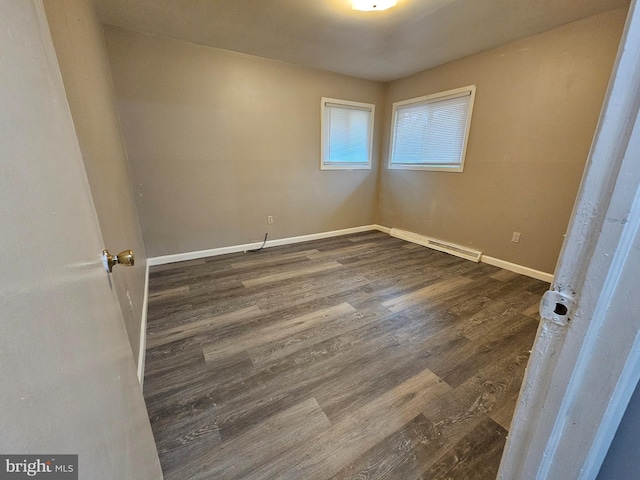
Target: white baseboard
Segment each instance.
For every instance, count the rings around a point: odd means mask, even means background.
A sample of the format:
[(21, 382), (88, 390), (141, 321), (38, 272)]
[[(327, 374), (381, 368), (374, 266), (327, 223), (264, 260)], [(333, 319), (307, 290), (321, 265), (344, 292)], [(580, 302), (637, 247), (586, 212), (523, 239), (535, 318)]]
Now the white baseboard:
[[(145, 286), (145, 298), (143, 316), (143, 328), (146, 328), (146, 315), (148, 288), (148, 272), (149, 266), (160, 265), (177, 262), (241, 252), (258, 248), (262, 245), (262, 241), (253, 243), (245, 244), (163, 256), (148, 258)], [(376, 224), (363, 226), (286, 238), (266, 241), (265, 248), (286, 245), (368, 231), (376, 230), (387, 234), (391, 234), (391, 228)], [(501, 268), (551, 283), (553, 279), (553, 274), (544, 272), (493, 257), (482, 255), (480, 261)], [(142, 361), (139, 360), (139, 378), (144, 370), (144, 350), (141, 349)], [(422, 243), (411, 240), (421, 236), (411, 232), (411, 236), (406, 236), (405, 240), (420, 244)], [(146, 337), (141, 335), (141, 345)]]
[[(155, 257), (147, 259), (147, 265), (152, 266), (216, 256), (232, 253), (237, 253), (259, 248), (263, 242), (256, 242), (254, 243), (216, 248), (212, 249)], [(363, 226), (300, 236), (286, 238), (266, 241), (265, 248), (286, 245), (327, 238), (368, 231), (377, 230), (388, 233), (389, 229), (374, 224)]]
[(394, 237), (398, 238), (433, 249), (456, 256), (478, 263), (482, 256), (482, 252), (460, 245), (455, 244), (441, 240), (406, 231), (400, 229), (392, 228), (389, 234)]
[(501, 268), (517, 273), (550, 283), (552, 283), (554, 278), (553, 274), (544, 272), (527, 267), (489, 256), (483, 255), (480, 262), (486, 263)]
[[(507, 270), (533, 278), (544, 281), (549, 283), (553, 283), (553, 274), (544, 272), (503, 260), (481, 254), (480, 262), (492, 265)], [(427, 237), (411, 232), (405, 232), (394, 229), (394, 236), (410, 242), (425, 246)], [(407, 234), (405, 235), (398, 235), (398, 231)], [(387, 227), (380, 227), (379, 231), (385, 231), (381, 229)], [(420, 241), (421, 237), (426, 241)], [(386, 229), (389, 231), (393, 229)]]
[(145, 360), (146, 346), (146, 334), (147, 320), (148, 304), (149, 282), (149, 261), (147, 260), (145, 271), (144, 293), (142, 311), (141, 319), (139, 352), (137, 373), (139, 382), (142, 390), (144, 379)]

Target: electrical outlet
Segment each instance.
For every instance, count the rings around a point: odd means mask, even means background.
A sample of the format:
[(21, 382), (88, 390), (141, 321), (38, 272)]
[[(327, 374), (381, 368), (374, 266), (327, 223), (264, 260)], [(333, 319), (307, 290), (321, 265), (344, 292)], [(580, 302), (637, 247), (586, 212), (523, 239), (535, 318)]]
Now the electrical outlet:
[(515, 243), (519, 243), (521, 234), (520, 232), (513, 232), (511, 241)]
[(273, 216), (269, 216), (271, 215), (267, 216), (267, 224), (272, 224), (274, 223)]

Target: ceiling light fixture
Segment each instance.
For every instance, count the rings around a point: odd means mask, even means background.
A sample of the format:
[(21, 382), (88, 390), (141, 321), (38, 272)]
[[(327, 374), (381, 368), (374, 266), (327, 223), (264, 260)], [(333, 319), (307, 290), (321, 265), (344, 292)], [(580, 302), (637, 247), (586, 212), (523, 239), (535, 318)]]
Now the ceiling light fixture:
[(385, 10), (390, 8), (396, 6), (398, 0), (352, 0), (352, 10), (368, 11), (372, 11)]

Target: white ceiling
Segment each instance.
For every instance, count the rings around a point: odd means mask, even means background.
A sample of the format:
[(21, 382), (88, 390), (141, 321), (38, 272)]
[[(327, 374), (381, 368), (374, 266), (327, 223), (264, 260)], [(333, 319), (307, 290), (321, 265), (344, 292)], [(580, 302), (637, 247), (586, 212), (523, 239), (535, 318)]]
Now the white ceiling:
[(618, 7), (628, 7), (630, 0), (399, 0), (397, 7), (383, 12), (358, 12), (351, 10), (350, 0), (94, 0), (101, 22), (128, 29), (182, 39), (198, 44), (211, 46), (374, 80), (389, 81), (527, 36)]

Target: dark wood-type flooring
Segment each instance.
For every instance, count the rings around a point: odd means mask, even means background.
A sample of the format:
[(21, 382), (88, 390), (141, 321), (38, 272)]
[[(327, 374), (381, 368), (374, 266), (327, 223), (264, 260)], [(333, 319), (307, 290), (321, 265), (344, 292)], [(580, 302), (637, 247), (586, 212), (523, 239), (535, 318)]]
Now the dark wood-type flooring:
[(151, 267), (144, 394), (166, 480), (213, 479), (494, 479), (538, 322), (537, 306), (548, 284), (481, 263), (475, 263), (374, 232), (369, 232), (251, 252)]

